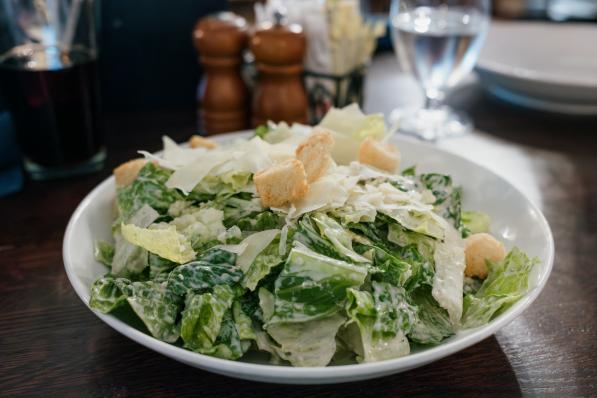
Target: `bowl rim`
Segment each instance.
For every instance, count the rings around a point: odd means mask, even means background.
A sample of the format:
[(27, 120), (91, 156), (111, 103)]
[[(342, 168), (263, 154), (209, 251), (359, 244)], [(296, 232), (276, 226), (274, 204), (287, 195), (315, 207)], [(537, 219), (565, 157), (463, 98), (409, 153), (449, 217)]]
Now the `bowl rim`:
[[(79, 204), (69, 220), (63, 239), (63, 257), (66, 274), (77, 295), (93, 313), (119, 333), (148, 348), (183, 363), (218, 373), (249, 380), (259, 380), (277, 383), (312, 384), (357, 380), (376, 377), (418, 367), (445, 357), (477, 343), (493, 334), (516, 318), (534, 302), (545, 286), (552, 271), (555, 251), (552, 231), (543, 213), (525, 194), (504, 178), (487, 168), (458, 154), (409, 137), (399, 136), (391, 139), (422, 146), (427, 150), (441, 153), (472, 164), (505, 183), (521, 196), (538, 216), (538, 222), (548, 238), (547, 256), (545, 266), (545, 270), (528, 293), (502, 314), (487, 324), (474, 329), (466, 329), (467, 335), (402, 357), (375, 362), (321, 367), (298, 367), (264, 364), (260, 364), (222, 359), (198, 353), (164, 342), (144, 333), (108, 314), (103, 314), (90, 308), (88, 289), (75, 273), (72, 256), (73, 245), (77, 238), (74, 234), (74, 227), (98, 195), (114, 183), (114, 176), (108, 177), (93, 189)], [(215, 139), (223, 142), (248, 135), (246, 130), (229, 134)]]

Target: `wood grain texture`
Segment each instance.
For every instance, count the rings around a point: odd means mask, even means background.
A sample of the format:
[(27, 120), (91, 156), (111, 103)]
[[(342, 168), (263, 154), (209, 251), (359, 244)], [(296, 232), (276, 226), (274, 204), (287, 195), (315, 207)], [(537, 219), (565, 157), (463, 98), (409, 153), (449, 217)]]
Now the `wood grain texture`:
[[(394, 397), (398, 396), (509, 397), (525, 396), (582, 397), (597, 396), (597, 159), (597, 120), (553, 117), (509, 107), (489, 100), (472, 84), (456, 92), (450, 100), (455, 107), (469, 111), (483, 133), (513, 144), (528, 155), (542, 194), (544, 212), (553, 230), (556, 243), (556, 260), (552, 275), (544, 292), (526, 312), (495, 335), (470, 348), (427, 366), (404, 373), (375, 380), (328, 386), (285, 386), (242, 381), (212, 374), (183, 365), (153, 352), (125, 338), (100, 321), (80, 301), (70, 286), (63, 268), (61, 249), (64, 230), (71, 213), (86, 194), (109, 173), (112, 167), (135, 155), (137, 148), (159, 149), (161, 134), (167, 133), (180, 142), (194, 131), (195, 116), (192, 110), (122, 115), (108, 119), (108, 167), (98, 174), (61, 181), (28, 184), (23, 192), (0, 200), (0, 383), (0, 396), (115, 397), (137, 396), (268, 397)], [(369, 87), (393, 80), (395, 66), (386, 55), (374, 63), (375, 72), (369, 75)], [(409, 91), (395, 92), (389, 85), (368, 103), (368, 111), (392, 109), (397, 96), (409, 96)]]

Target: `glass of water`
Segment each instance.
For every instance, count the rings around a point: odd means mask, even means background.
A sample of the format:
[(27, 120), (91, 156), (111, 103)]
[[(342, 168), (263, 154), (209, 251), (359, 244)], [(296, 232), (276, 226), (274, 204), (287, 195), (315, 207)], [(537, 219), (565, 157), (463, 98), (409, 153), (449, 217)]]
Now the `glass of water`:
[(472, 123), (466, 115), (458, 113), (442, 104), (446, 92), (462, 80), (472, 69), (476, 62), (489, 26), (490, 0), (393, 0), (390, 11), (392, 38), (395, 52), (402, 69), (414, 75), (423, 89), (425, 96), (424, 108), (415, 110), (409, 109), (395, 109), (390, 116), (391, 121), (396, 124), (399, 132), (414, 135), (427, 140), (434, 140), (444, 137), (466, 134), (472, 130)]

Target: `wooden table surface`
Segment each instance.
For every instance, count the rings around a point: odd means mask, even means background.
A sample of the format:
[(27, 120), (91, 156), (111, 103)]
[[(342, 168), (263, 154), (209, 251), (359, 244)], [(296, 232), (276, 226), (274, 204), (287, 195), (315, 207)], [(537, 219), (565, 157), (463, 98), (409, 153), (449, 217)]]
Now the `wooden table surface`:
[[(552, 228), (556, 244), (556, 257), (552, 275), (544, 291), (526, 312), (495, 335), (469, 348), (430, 365), (404, 373), (375, 380), (327, 386), (287, 386), (242, 381), (200, 371), (162, 356), (127, 339), (100, 321), (78, 298), (71, 287), (64, 271), (61, 251), (63, 234), (69, 217), (83, 197), (110, 172), (112, 167), (133, 156), (138, 148), (158, 150), (160, 134), (167, 133), (177, 140), (186, 139), (194, 129), (193, 109), (112, 116), (107, 121), (109, 156), (105, 170), (94, 175), (53, 182), (29, 182), (22, 192), (0, 200), (0, 396), (116, 397), (135, 396), (341, 397), (450, 396), (460, 397), (493, 396), (513, 397), (520, 396), (584, 397), (597, 396), (597, 151), (597, 119), (546, 115), (510, 107), (487, 99), (473, 81), (455, 91), (449, 100), (456, 108), (468, 111), (479, 130), (459, 149), (458, 141), (439, 143), (468, 156), (486, 159), (493, 169), (512, 179), (541, 206)], [(368, 76), (366, 110), (387, 112), (397, 105), (413, 101), (419, 95), (397, 75), (392, 57), (385, 55), (376, 59)]]

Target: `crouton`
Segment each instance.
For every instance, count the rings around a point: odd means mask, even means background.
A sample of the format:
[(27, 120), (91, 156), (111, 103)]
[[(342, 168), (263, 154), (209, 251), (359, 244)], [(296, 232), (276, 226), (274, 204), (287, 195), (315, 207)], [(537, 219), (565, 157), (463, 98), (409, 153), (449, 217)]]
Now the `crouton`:
[(474, 276), (484, 280), (488, 274), (488, 269), (486, 264), (486, 260), (494, 262), (500, 261), (504, 259), (506, 255), (506, 251), (503, 244), (487, 233), (479, 233), (471, 235), (465, 239), (465, 260), (466, 262), (465, 275), (470, 277)]
[(142, 158), (140, 159), (134, 159), (123, 163), (113, 170), (113, 172), (116, 181), (116, 185), (120, 187), (129, 185), (135, 180), (139, 172), (146, 164), (147, 160)]
[(398, 150), (394, 145), (382, 143), (368, 136), (361, 144), (359, 148), (358, 157), (359, 162), (375, 167), (375, 168), (389, 172), (394, 172), (398, 169), (400, 161), (400, 154)]
[(189, 139), (188, 143), (191, 148), (198, 148), (202, 147), (208, 149), (213, 149), (217, 147), (217, 144), (213, 141), (209, 139), (202, 137), (198, 135), (194, 135)]
[(290, 159), (268, 168), (255, 174), (253, 178), (257, 191), (264, 207), (275, 207), (282, 206), (290, 202), (294, 202), (303, 197), (307, 194), (309, 188), (304, 167), (301, 161), (294, 159)]
[(302, 162), (307, 176), (307, 181), (310, 183), (316, 180), (325, 173), (332, 162), (330, 152), (334, 144), (334, 140), (330, 131), (323, 129), (318, 129), (297, 147), (295, 154), (296, 158)]

